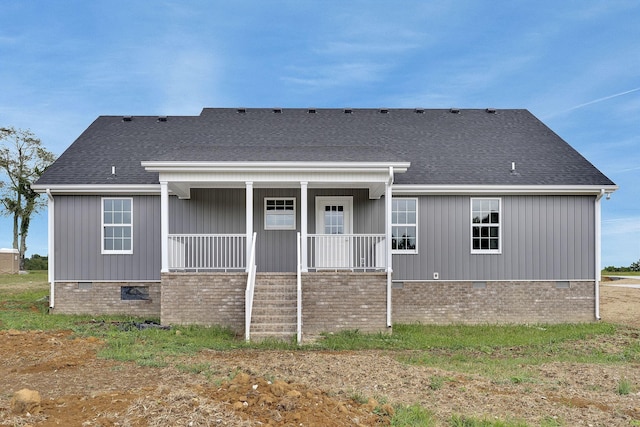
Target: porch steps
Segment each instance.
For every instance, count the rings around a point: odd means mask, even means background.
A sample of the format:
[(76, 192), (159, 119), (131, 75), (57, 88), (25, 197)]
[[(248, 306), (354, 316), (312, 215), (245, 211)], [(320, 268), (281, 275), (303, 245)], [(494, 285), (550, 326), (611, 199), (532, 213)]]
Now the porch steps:
[(295, 337), (297, 329), (297, 312), (296, 275), (292, 273), (257, 273), (256, 278), (250, 334), (252, 340), (277, 339), (289, 341)]

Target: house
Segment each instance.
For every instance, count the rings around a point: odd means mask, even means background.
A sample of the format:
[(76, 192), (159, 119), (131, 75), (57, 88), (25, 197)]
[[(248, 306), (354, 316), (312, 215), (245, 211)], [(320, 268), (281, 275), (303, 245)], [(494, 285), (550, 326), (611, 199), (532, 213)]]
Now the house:
[(461, 323), (588, 322), (599, 318), (600, 216), (602, 199), (618, 187), (530, 112), (520, 109), (204, 109), (199, 116), (105, 116), (97, 118), (42, 176), (33, 188), (49, 197), (50, 304), (52, 313), (122, 313), (160, 317), (162, 324), (216, 324), (228, 326), (246, 337), (285, 336), (309, 337), (343, 329), (386, 331), (396, 322)]

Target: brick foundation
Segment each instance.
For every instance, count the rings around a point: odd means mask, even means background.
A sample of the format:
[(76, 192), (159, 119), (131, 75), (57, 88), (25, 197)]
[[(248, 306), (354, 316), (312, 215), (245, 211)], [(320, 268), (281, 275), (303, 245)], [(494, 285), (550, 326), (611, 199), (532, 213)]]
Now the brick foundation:
[(358, 330), (364, 332), (373, 332), (388, 331), (386, 324), (386, 273), (317, 272), (303, 274), (302, 281), (302, 302), (303, 332), (306, 340), (323, 332), (337, 332), (343, 330)]
[(554, 282), (414, 282), (394, 283), (392, 292), (393, 323), (411, 323), (416, 322), (436, 324), (464, 323), (468, 324), (491, 323), (535, 323), (590, 322), (595, 320), (595, 285), (594, 281)]
[(184, 324), (217, 325), (229, 327), (239, 334), (244, 333), (245, 299), (245, 293), (247, 278), (247, 273), (162, 273), (161, 320), (162, 324)]
[[(50, 312), (57, 314), (78, 314), (101, 315), (112, 315), (119, 314), (148, 317), (160, 317), (160, 283), (154, 282), (55, 282), (54, 308)], [(143, 287), (148, 290), (148, 299), (142, 300), (123, 300), (121, 290), (122, 286)]]

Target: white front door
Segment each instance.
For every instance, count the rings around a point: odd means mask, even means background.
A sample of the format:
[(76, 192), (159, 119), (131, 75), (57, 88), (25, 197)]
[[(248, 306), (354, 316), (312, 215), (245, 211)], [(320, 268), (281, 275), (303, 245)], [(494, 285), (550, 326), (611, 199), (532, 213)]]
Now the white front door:
[(343, 197), (316, 197), (316, 230), (315, 259), (316, 267), (321, 268), (348, 268), (352, 267), (352, 258), (350, 240), (350, 236), (352, 232), (352, 209), (353, 199), (351, 196)]

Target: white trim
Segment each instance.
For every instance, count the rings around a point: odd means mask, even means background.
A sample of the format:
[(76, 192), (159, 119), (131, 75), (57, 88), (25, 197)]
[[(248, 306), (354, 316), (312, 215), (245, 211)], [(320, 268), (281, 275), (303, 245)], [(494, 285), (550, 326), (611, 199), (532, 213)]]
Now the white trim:
[(387, 172), (389, 167), (394, 167), (395, 172), (404, 172), (410, 167), (410, 162), (312, 162), (296, 161), (284, 162), (280, 161), (270, 162), (259, 162), (235, 161), (221, 162), (169, 161), (142, 161), (140, 165), (148, 171), (156, 172), (179, 171), (209, 172), (210, 171), (257, 171), (266, 169), (270, 171), (307, 171), (311, 170), (320, 171), (333, 171), (349, 169), (354, 170), (379, 170)]
[(619, 188), (617, 185), (607, 186), (583, 185), (520, 185), (516, 186), (506, 185), (434, 185), (394, 184), (394, 195), (430, 195), (447, 194), (482, 195), (486, 194), (515, 195), (540, 195), (559, 194), (566, 195), (570, 194), (577, 195), (581, 194), (588, 195), (598, 195), (603, 188), (606, 194), (612, 193)]
[[(296, 197), (269, 197), (267, 195), (264, 199), (264, 231), (281, 230), (297, 230), (297, 216)], [(278, 225), (272, 226), (268, 226), (267, 217), (269, 214), (279, 216), (289, 215), (292, 213), (293, 215), (293, 224), (288, 226), (286, 225), (282, 226)], [(270, 201), (293, 201), (293, 210), (271, 211), (267, 211), (267, 202)]]
[(126, 184), (122, 185), (100, 184), (66, 184), (46, 186), (47, 185), (36, 185), (32, 186), (33, 190), (39, 193), (43, 193), (48, 190), (53, 194), (59, 195), (62, 194), (78, 194), (97, 195), (114, 194), (137, 195), (145, 195), (143, 194), (155, 195), (160, 193), (160, 183), (156, 184)]
[[(101, 197), (101, 207), (100, 211), (101, 215), (101, 255), (129, 255), (133, 254), (134, 233), (134, 229), (133, 225), (134, 221), (134, 214), (133, 197)], [(130, 224), (104, 224), (104, 200), (129, 200), (131, 209), (130, 214)], [(131, 231), (131, 236), (129, 237), (131, 244), (131, 249), (127, 250), (107, 250), (104, 246), (105, 238), (104, 234), (105, 226), (122, 227), (129, 226)]]
[[(473, 255), (497, 255), (502, 254), (503, 236), (502, 228), (503, 220), (502, 198), (498, 197), (470, 197), (469, 210), (470, 215), (469, 219), (470, 253)], [(473, 222), (473, 200), (498, 200), (498, 212), (499, 216), (498, 231), (498, 249), (473, 249), (473, 227), (476, 226)], [(483, 223), (477, 223), (481, 227)]]
[(308, 183), (303, 181), (304, 182), (300, 182), (300, 214), (301, 222), (300, 226), (301, 248), (301, 266), (302, 272), (308, 272), (308, 201)]
[(600, 195), (595, 200), (595, 278), (595, 290), (594, 294), (595, 302), (595, 311), (594, 315), (597, 320), (601, 320), (600, 311), (600, 292), (601, 270), (602, 269), (601, 262), (601, 199), (605, 194), (605, 190), (602, 188)]
[(416, 245), (415, 249), (393, 249), (392, 246), (393, 232), (392, 234), (389, 246), (392, 254), (410, 255), (419, 254), (419, 238), (418, 240), (419, 232), (419, 199), (416, 197), (393, 197), (392, 202), (391, 215), (393, 215), (393, 200), (414, 200), (416, 209), (415, 212), (416, 216), (414, 224), (394, 224), (391, 216), (390, 220), (392, 232), (395, 225), (399, 227), (404, 225), (409, 226), (414, 226), (416, 231), (415, 240), (416, 238)]
[(48, 280), (50, 285), (49, 308), (55, 308), (55, 289), (54, 285), (55, 281), (55, 243), (54, 239), (55, 233), (55, 200), (48, 188), (46, 191), (48, 198), (48, 207), (47, 211), (48, 215)]
[(324, 210), (320, 211), (320, 207), (329, 204), (344, 204), (348, 209), (348, 224), (345, 222), (344, 234), (353, 234), (353, 196), (315, 196), (316, 228), (316, 234), (324, 234), (323, 232), (319, 232), (319, 225), (322, 221), (324, 225), (324, 216), (323, 214)]
[(245, 208), (246, 212), (245, 213), (246, 219), (245, 223), (246, 243), (246, 272), (249, 273), (253, 266), (249, 265), (250, 263), (251, 255), (253, 244), (254, 233), (253, 228), (253, 182), (247, 181), (245, 184)]
[(160, 203), (161, 207), (160, 219), (161, 225), (161, 273), (169, 272), (169, 252), (168, 248), (169, 244), (169, 205), (168, 186), (167, 182), (160, 182), (161, 192), (161, 199)]

